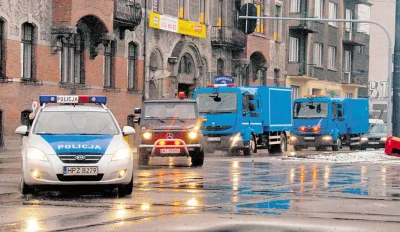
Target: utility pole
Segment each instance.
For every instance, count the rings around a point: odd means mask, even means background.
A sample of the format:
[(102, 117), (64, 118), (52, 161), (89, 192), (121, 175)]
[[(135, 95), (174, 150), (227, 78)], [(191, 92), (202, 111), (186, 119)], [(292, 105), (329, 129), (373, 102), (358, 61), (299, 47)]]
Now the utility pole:
[[(392, 116), (393, 128), (393, 136), (398, 137), (400, 137), (400, 115), (398, 111), (400, 110), (400, 0), (396, 0), (396, 4), (395, 25), (395, 35), (394, 58), (394, 62), (393, 85), (393, 99), (389, 99), (393, 101), (393, 112)], [(392, 96), (390, 95), (391, 89), (389, 89), (389, 92), (388, 97)]]

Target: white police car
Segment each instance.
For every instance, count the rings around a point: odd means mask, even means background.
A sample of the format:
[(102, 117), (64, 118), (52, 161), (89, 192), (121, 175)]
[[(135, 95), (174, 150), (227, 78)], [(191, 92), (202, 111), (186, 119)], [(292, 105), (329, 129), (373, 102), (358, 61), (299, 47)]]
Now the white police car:
[[(113, 188), (118, 187), (119, 196), (132, 194), (133, 185), (133, 160), (131, 148), (124, 138), (124, 136), (136, 133), (134, 128), (126, 126), (121, 131), (115, 118), (106, 105), (106, 96), (76, 96), (40, 96), (40, 104), (31, 126), (19, 126), (15, 132), (24, 136), (22, 148), (22, 169), (23, 175), (21, 183), (21, 191), (23, 195), (34, 192), (36, 187), (67, 185), (102, 185)], [(34, 102), (32, 107), (35, 112), (36, 107)], [(60, 103), (51, 107), (50, 103)]]

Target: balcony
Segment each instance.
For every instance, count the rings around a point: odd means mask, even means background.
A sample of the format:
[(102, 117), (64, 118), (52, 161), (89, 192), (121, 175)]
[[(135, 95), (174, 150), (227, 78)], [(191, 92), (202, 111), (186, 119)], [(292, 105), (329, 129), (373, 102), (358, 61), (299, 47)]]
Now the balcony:
[(366, 87), (367, 85), (367, 78), (366, 73), (351, 71), (353, 72), (344, 72), (342, 78), (342, 84), (354, 85), (362, 87)]
[(212, 26), (211, 29), (211, 45), (217, 47), (221, 47), (228, 48), (233, 50), (237, 50), (241, 51), (242, 50), (246, 47), (247, 43), (247, 36), (242, 32), (239, 29), (231, 27), (224, 26), (220, 27), (216, 26)]
[(301, 62), (299, 66), (299, 75), (310, 77), (315, 77), (315, 75), (314, 70), (315, 64), (310, 64), (305, 62)]
[(363, 32), (357, 31), (357, 29), (346, 29), (345, 27), (343, 34), (343, 44), (345, 44), (353, 46), (364, 46), (369, 44), (369, 35)]
[(115, 0), (114, 3), (114, 25), (120, 28), (120, 39), (124, 39), (125, 35), (125, 30), (127, 30), (134, 31), (139, 24), (141, 23), (143, 11), (142, 13), (142, 6), (138, 2), (127, 0)]
[[(310, 21), (300, 20), (299, 18), (299, 21), (295, 21), (292, 23), (290, 23), (289, 30), (301, 32), (312, 33), (316, 33), (324, 29), (324, 24), (319, 22), (314, 21)], [(296, 15), (300, 18), (309, 18), (309, 17), (308, 13), (304, 12), (303, 13), (295, 14), (292, 16), (296, 17)]]

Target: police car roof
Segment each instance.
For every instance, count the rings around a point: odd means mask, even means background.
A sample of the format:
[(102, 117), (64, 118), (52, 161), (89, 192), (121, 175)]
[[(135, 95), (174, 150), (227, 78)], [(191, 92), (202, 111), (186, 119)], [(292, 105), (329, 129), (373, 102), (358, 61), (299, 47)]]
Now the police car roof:
[(58, 105), (54, 106), (46, 106), (42, 111), (52, 112), (63, 111), (71, 111), (86, 112), (90, 111), (91, 112), (107, 112), (107, 110), (100, 106), (92, 105), (74, 105), (76, 106), (70, 105)]

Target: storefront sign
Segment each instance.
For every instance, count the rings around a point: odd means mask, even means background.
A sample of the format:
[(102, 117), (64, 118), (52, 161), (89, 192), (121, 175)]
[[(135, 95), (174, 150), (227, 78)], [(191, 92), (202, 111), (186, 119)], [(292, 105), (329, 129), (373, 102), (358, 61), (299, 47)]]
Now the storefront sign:
[(234, 78), (231, 76), (216, 76), (215, 79), (214, 83), (217, 84), (230, 84), (234, 83)]
[(149, 26), (152, 28), (178, 33), (195, 37), (205, 38), (207, 37), (206, 32), (206, 26), (203, 24), (198, 23), (179, 19), (177, 18), (166, 15), (161, 15), (157, 13), (151, 11), (150, 15)]

